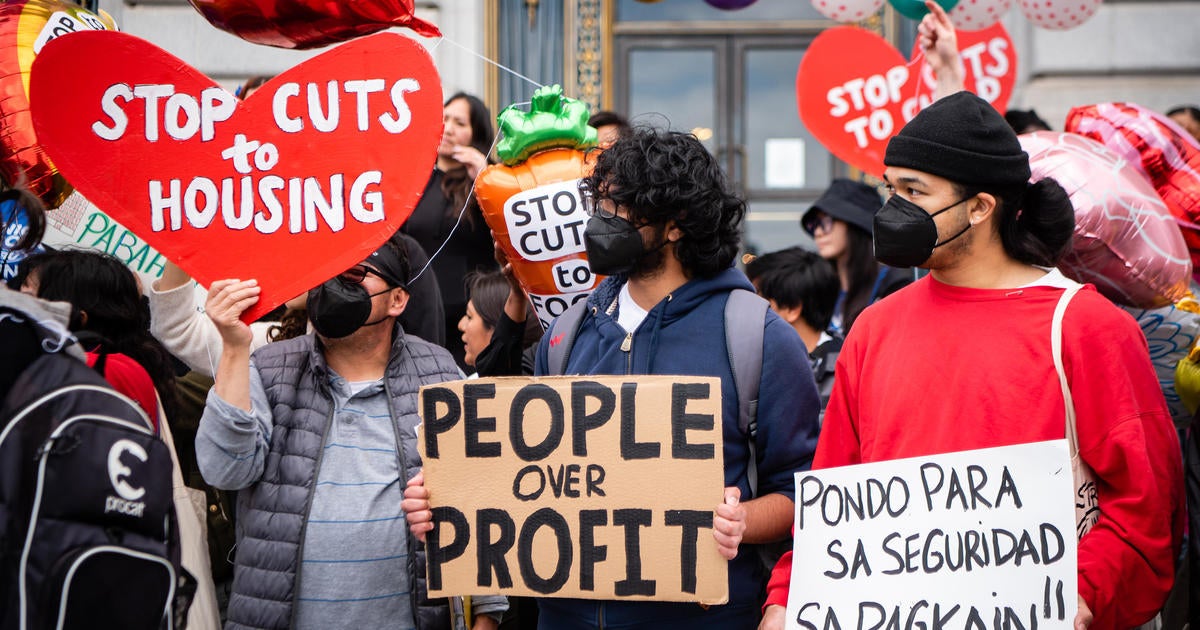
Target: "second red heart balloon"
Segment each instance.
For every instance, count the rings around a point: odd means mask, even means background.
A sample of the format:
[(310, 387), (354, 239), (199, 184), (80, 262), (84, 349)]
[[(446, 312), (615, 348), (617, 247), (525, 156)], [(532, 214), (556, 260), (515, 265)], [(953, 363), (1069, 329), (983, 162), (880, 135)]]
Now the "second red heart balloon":
[[(883, 158), (888, 140), (921, 109), (931, 103), (934, 84), (932, 75), (922, 62), (906, 63), (899, 51), (875, 33), (856, 27), (840, 27), (826, 30), (816, 38), (805, 53), (799, 66), (796, 85), (799, 114), (806, 128), (835, 156), (871, 175), (878, 176), (884, 171)], [(1002, 25), (997, 24), (984, 30), (958, 33), (959, 50), (966, 70), (965, 87), (987, 100), (1003, 114), (1011, 94), (1015, 77), (1016, 59), (1012, 42)]]
[(436, 26), (414, 16), (414, 0), (358, 0), (339, 2), (322, 0), (188, 0), (212, 25), (253, 43), (292, 49), (305, 49), (316, 48), (377, 32), (392, 27), (406, 27), (423, 36), (434, 37), (442, 35)]

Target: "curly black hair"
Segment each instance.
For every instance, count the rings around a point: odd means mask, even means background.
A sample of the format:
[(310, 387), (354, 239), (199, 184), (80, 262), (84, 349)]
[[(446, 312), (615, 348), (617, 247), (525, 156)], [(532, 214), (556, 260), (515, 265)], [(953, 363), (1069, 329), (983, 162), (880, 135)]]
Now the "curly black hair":
[(645, 127), (636, 127), (598, 155), (593, 172), (585, 181), (600, 198), (607, 198), (628, 209), (630, 221), (636, 224), (664, 225), (671, 220), (683, 234), (673, 250), (689, 277), (710, 277), (732, 266), (740, 246), (742, 222), (746, 213), (745, 202), (729, 189), (726, 178), (716, 160), (694, 135)]

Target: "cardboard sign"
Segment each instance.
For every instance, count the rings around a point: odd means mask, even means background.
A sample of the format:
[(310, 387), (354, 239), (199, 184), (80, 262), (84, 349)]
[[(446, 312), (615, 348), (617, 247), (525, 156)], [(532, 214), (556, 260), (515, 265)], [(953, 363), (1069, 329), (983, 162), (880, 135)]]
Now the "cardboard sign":
[(795, 558), (787, 612), (788, 628), (810, 630), (835, 627), (874, 630), (886, 628), (1072, 628), (1077, 606), (1077, 551), (1072, 476), (1066, 440), (1061, 440), (843, 467), (796, 474)]
[(476, 594), (529, 595), (543, 597), (685, 601), (718, 604), (728, 601), (727, 563), (719, 554), (712, 533), (713, 513), (723, 496), (722, 416), (719, 378), (682, 376), (641, 376), (633, 377), (570, 377), (477, 379), (422, 387), (419, 408), (423, 420), (420, 438), (426, 484), (430, 492), (435, 529), (427, 535), (428, 588), (431, 597)]
[[(796, 88), (800, 116), (807, 129), (835, 156), (869, 174), (879, 177), (884, 171), (883, 158), (888, 140), (931, 101), (936, 83), (930, 67), (922, 59), (910, 65), (893, 46), (875, 33), (856, 27), (836, 27), (822, 32), (805, 52), (798, 70)], [(965, 87), (990, 103), (1003, 114), (1012, 92), (1016, 69), (1015, 49), (1005, 28), (998, 23), (979, 31), (958, 31), (958, 45), (965, 68)]]
[[(102, 210), (205, 285), (222, 278), (258, 278), (262, 290), (259, 302), (242, 316), (248, 322), (364, 259), (398, 229), (418, 202), (429, 177), (442, 131), (440, 83), (431, 59), (421, 44), (389, 32), (346, 43), (287, 71), (240, 101), (193, 68), (143, 40), (122, 33), (90, 32), (50, 41), (34, 63), (31, 84), (33, 122), (42, 143), (70, 182)], [(79, 59), (89, 59), (89, 72), (79, 73)]]

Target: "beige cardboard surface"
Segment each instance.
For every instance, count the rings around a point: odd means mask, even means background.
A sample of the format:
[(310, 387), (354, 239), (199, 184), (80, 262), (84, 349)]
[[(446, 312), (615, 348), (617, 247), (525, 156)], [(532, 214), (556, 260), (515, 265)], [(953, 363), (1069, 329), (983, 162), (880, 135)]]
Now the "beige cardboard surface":
[(419, 439), (436, 528), (427, 539), (430, 596), (494, 594), (603, 599), (631, 599), (725, 603), (728, 597), (727, 562), (719, 555), (712, 533), (713, 511), (723, 498), (720, 380), (712, 377), (640, 376), (632, 377), (493, 378), (450, 382), (421, 388), (419, 405), (423, 421)]

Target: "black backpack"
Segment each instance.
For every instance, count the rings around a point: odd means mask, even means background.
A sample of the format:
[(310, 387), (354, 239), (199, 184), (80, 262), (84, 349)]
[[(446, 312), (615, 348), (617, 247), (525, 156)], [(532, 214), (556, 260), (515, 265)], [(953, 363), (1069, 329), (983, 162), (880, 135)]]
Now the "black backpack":
[(15, 381), (0, 406), (0, 630), (70, 629), (173, 630), (183, 627), (196, 582), (180, 565), (181, 549), (173, 498), (171, 454), (139, 407), (76, 358), (52, 352), (34, 360)]

